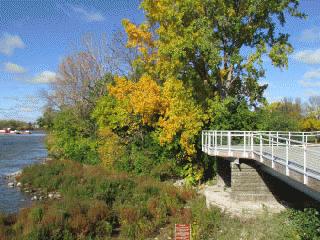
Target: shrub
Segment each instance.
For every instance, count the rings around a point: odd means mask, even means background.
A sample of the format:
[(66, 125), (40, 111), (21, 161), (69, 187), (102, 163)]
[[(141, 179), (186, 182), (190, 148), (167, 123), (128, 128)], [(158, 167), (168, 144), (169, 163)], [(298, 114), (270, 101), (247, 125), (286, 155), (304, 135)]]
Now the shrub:
[(307, 208), (302, 211), (296, 210), (290, 210), (288, 213), (290, 222), (291, 222), (296, 229), (300, 236), (302, 240), (311, 240), (320, 239), (320, 216), (319, 211), (315, 209)]
[(83, 163), (90, 164), (96, 164), (99, 162), (98, 153), (98, 147), (96, 139), (95, 125), (90, 118), (88, 119), (81, 119), (76, 113), (74, 109), (65, 109), (55, 114), (52, 127), (50, 131), (49, 139), (47, 141), (49, 153), (52, 153), (56, 157), (61, 158), (66, 158)]
[(35, 224), (40, 223), (43, 217), (43, 209), (40, 207), (35, 207), (30, 210), (30, 215), (31, 221)]

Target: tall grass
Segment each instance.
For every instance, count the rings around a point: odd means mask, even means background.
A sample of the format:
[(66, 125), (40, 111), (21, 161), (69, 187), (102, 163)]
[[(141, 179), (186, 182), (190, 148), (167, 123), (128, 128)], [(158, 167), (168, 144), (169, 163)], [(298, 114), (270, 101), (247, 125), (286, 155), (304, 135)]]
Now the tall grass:
[(117, 237), (121, 239), (145, 239), (156, 234), (159, 228), (169, 223), (171, 217), (176, 216), (184, 206), (195, 194), (192, 190), (185, 189), (179, 190), (169, 184), (160, 182), (152, 178), (131, 176), (125, 173), (109, 172), (97, 166), (82, 165), (76, 162), (63, 160), (56, 160), (44, 165), (36, 165), (26, 168), (19, 180), (22, 184), (37, 189), (41, 188), (45, 192), (60, 192), (63, 198), (59, 200), (51, 200), (37, 204), (30, 209), (26, 209), (20, 212), (15, 221), (7, 227), (13, 232), (9, 236), (7, 232), (1, 232), (2, 238), (33, 239), (104, 239), (108, 237)]

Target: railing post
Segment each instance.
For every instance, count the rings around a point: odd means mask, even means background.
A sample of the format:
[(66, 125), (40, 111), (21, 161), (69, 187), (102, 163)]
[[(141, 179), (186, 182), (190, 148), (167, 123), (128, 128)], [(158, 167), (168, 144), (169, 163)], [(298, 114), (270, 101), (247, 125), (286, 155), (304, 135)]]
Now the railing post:
[(306, 149), (307, 151), (307, 146), (308, 145), (304, 144), (304, 160), (303, 158), (304, 162), (303, 164), (304, 178), (304, 184), (307, 184), (307, 179), (308, 181), (307, 174), (307, 156)]
[(204, 151), (204, 131), (202, 131), (201, 138), (202, 151)]
[(270, 140), (271, 142), (271, 132), (269, 130), (269, 145), (268, 143), (269, 147), (271, 144)]
[(215, 150), (217, 150), (218, 143), (216, 142), (218, 141), (217, 136), (217, 131), (215, 131)]
[(263, 162), (263, 157), (262, 155), (263, 151), (262, 153), (263, 144), (262, 135), (260, 132), (260, 161)]
[(276, 133), (277, 139), (277, 146), (279, 146), (279, 132)]
[(244, 143), (243, 152), (245, 156), (246, 150), (246, 132), (244, 132)]
[(224, 145), (223, 144), (223, 134), (221, 130), (220, 135), (220, 146)]
[(286, 175), (289, 176), (289, 149), (288, 138), (286, 141)]
[(208, 154), (210, 154), (211, 148), (211, 131), (209, 131), (208, 135), (209, 133), (208, 138)]
[(302, 136), (302, 142), (305, 143), (305, 135), (304, 137), (305, 133), (303, 131)]
[(214, 148), (214, 131), (212, 131), (211, 134), (211, 152)]
[(208, 131), (206, 131), (205, 136), (205, 143), (206, 153), (208, 153)]
[(254, 143), (253, 145), (254, 139), (253, 133), (252, 131), (250, 135), (251, 139), (251, 151), (253, 155), (253, 153), (254, 148), (253, 147)]
[(215, 142), (214, 139), (215, 141), (214, 136), (214, 131), (212, 131), (211, 134), (211, 139), (212, 137), (211, 142), (212, 140), (211, 145), (211, 149), (214, 149)]
[(232, 132), (228, 131), (228, 154), (231, 155), (231, 133)]
[(288, 135), (289, 143), (289, 147), (291, 144), (291, 132), (289, 132)]
[(271, 156), (272, 164), (272, 168), (274, 168), (274, 146), (273, 142), (274, 142), (272, 138), (271, 139)]

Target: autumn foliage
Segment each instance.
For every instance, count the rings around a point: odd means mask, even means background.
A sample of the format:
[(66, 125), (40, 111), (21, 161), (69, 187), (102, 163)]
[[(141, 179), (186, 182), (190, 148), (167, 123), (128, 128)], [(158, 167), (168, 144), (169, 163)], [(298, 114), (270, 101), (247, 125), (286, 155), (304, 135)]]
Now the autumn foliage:
[[(181, 176), (194, 183), (203, 179), (205, 171), (213, 173), (213, 165), (201, 151), (200, 138), (202, 129), (247, 130), (267, 130), (274, 125), (271, 119), (277, 119), (279, 129), (296, 129), (300, 120), (287, 124), (282, 124), (286, 117), (265, 109), (266, 101), (264, 91), (268, 86), (258, 81), (265, 76), (263, 61), (268, 58), (275, 67), (284, 68), (288, 66), (288, 54), (293, 51), (287, 34), (277, 30), (276, 26), (284, 26), (288, 17), (304, 18), (298, 9), (299, 4), (297, 0), (274, 1), (249, 1), (157, 0), (143, 0), (140, 5), (145, 15), (145, 21), (136, 24), (128, 19), (122, 20), (125, 37), (116, 39), (116, 44), (94, 44), (91, 38), (87, 39), (82, 50), (67, 57), (61, 63), (57, 80), (53, 84), (48, 99), (53, 104), (54, 114), (47, 114), (44, 123), (50, 127), (49, 149), (58, 157), (64, 157), (85, 163), (96, 164), (102, 162), (105, 167), (118, 167), (123, 170), (140, 174), (148, 174), (156, 170), (158, 176)], [(306, 129), (315, 129), (315, 124), (310, 122), (299, 124)]]
[[(139, 161), (133, 159), (139, 151), (148, 153), (146, 139), (154, 141), (172, 158), (182, 167), (182, 175), (193, 182), (203, 177), (205, 164), (200, 153), (199, 142), (201, 130), (207, 127), (218, 129), (223, 128), (248, 130), (257, 129), (262, 125), (257, 120), (257, 114), (250, 109), (259, 110), (265, 102), (263, 92), (266, 86), (259, 84), (259, 78), (264, 76), (262, 61), (264, 56), (268, 56), (274, 65), (281, 68), (287, 66), (287, 54), (293, 51), (288, 39), (277, 33), (273, 27), (275, 16), (279, 17), (281, 26), (284, 11), (289, 10), (293, 16), (304, 17), (297, 10), (297, 6), (291, 6), (291, 0), (279, 5), (273, 1), (254, 3), (245, 0), (240, 3), (217, 1), (173, 1), (163, 0), (157, 1), (145, 0), (140, 4), (146, 15), (146, 21), (136, 25), (126, 18), (122, 22), (127, 38), (126, 48), (137, 50), (137, 56), (133, 61), (134, 74), (114, 77), (114, 82), (107, 85), (107, 94), (99, 100), (93, 113), (100, 130), (100, 142), (99, 153), (102, 160), (107, 156), (114, 156), (116, 162), (124, 156), (128, 162)], [(241, 52), (244, 47), (251, 48), (250, 54), (244, 56)], [(113, 151), (111, 145), (118, 145), (121, 150)], [(108, 133), (106, 138), (102, 133)], [(153, 161), (162, 161), (161, 158)]]

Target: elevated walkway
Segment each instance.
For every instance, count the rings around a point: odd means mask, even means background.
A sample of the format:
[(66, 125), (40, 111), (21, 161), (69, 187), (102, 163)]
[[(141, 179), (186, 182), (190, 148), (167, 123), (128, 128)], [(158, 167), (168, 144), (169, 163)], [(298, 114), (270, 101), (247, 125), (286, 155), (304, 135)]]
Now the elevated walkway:
[[(202, 151), (211, 156), (217, 156), (229, 161), (239, 166), (240, 173), (230, 174), (234, 176), (242, 176), (241, 182), (239, 179), (232, 179), (233, 185), (237, 185), (237, 191), (242, 188), (259, 193), (259, 189), (263, 187), (249, 189), (252, 183), (247, 183), (243, 180), (244, 176), (248, 178), (250, 174), (244, 172), (248, 171), (247, 166), (252, 160), (252, 166), (260, 172), (262, 171), (272, 175), (299, 190), (320, 201), (320, 144), (317, 143), (320, 136), (320, 132), (272, 132), (250, 131), (218, 131), (206, 130), (202, 132)], [(246, 168), (241, 171), (240, 166), (245, 161)], [(242, 183), (247, 187), (241, 186)], [(231, 169), (236, 169), (232, 166)]]

